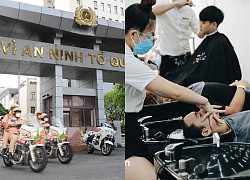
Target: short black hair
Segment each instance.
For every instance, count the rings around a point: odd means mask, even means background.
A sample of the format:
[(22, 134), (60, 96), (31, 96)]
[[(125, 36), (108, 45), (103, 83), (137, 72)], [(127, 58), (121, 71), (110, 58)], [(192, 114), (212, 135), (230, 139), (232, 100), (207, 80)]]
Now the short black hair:
[(216, 22), (217, 23), (217, 27), (218, 27), (220, 23), (224, 20), (224, 14), (220, 9), (215, 6), (209, 6), (205, 8), (200, 12), (199, 17), (200, 21), (208, 21), (212, 23), (212, 22)]
[(204, 137), (202, 135), (202, 128), (204, 127), (198, 127), (193, 124), (189, 126), (186, 125), (184, 121), (183, 134), (184, 132), (184, 137), (187, 138), (200, 138)]
[(155, 20), (156, 18), (152, 11), (152, 7), (154, 3), (153, 4), (151, 0), (142, 0), (141, 3), (137, 3), (133, 4), (126, 8), (125, 13), (125, 33), (126, 33), (132, 28), (136, 29), (141, 32), (143, 32), (149, 23), (150, 20)]

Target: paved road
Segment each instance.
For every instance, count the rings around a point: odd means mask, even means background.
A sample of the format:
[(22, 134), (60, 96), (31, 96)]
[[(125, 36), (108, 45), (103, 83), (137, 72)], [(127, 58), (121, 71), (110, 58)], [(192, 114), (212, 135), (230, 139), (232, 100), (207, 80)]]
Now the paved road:
[(61, 180), (124, 180), (124, 166), (125, 148), (116, 148), (110, 156), (104, 156), (99, 152), (97, 151), (93, 154), (89, 154), (85, 151), (81, 152), (75, 152), (73, 159), (70, 164), (66, 165), (60, 163), (58, 159), (50, 159), (45, 170), (40, 173), (35, 173), (31, 170), (29, 166), (14, 166), (10, 168), (5, 167), (3, 163), (2, 159), (0, 159), (0, 180)]

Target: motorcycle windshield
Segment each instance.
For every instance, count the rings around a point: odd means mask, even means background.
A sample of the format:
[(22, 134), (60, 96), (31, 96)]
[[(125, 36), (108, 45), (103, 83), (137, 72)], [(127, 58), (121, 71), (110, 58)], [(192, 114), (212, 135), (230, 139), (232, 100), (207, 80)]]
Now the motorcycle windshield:
[(21, 127), (20, 131), (20, 135), (23, 139), (24, 138), (26, 137), (31, 138), (35, 140), (32, 142), (36, 143), (41, 138), (40, 133), (42, 129), (41, 125), (40, 127), (37, 117), (34, 114), (28, 113), (23, 120), (24, 123), (23, 124)]
[(52, 126), (53, 126), (51, 129), (52, 131), (52, 128), (56, 131), (57, 131), (58, 139), (59, 141), (63, 140), (67, 138), (66, 131), (67, 131), (67, 127), (65, 127), (61, 119), (53, 116), (52, 119)]

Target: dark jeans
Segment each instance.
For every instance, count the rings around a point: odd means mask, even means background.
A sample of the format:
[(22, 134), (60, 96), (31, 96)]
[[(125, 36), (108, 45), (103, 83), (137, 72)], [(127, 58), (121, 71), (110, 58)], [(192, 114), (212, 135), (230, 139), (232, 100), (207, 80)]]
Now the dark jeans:
[(178, 56), (172, 56), (166, 55), (161, 57), (160, 74), (160, 76), (164, 77), (166, 73), (174, 69), (180, 65), (182, 64), (186, 64), (184, 63), (190, 58), (191, 54), (192, 53), (188, 52), (186, 54)]

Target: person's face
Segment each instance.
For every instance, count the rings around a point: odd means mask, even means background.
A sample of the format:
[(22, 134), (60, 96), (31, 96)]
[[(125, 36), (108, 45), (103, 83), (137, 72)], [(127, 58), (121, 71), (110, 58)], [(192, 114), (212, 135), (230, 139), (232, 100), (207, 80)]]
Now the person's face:
[(209, 118), (208, 117), (203, 120), (203, 116), (204, 117), (206, 113), (202, 111), (198, 111), (200, 112), (192, 112), (185, 116), (184, 121), (184, 122), (188, 127), (192, 125), (193, 125), (202, 129), (202, 134), (203, 136), (207, 136), (211, 134), (213, 131), (213, 127), (219, 126), (219, 123), (214, 119), (209, 120)]
[[(143, 32), (139, 32), (138, 30), (130, 30), (129, 33), (129, 37), (130, 35), (129, 41), (133, 39), (133, 42), (134, 40), (135, 44), (137, 44), (142, 40), (146, 40), (150, 38), (154, 38), (155, 30), (155, 22), (154, 20), (150, 20), (148, 25), (146, 27)], [(135, 47), (134, 46), (134, 43), (130, 42), (127, 43), (129, 43), (131, 48)]]
[(206, 119), (202, 121), (203, 117), (204, 117), (205, 113), (203, 113), (199, 111), (200, 112), (192, 112), (185, 116), (184, 121), (184, 122), (187, 126), (191, 126), (192, 124), (197, 127), (203, 127), (209, 124), (208, 120)]
[(14, 114), (17, 118), (20, 118), (21, 114), (21, 111), (15, 111)]
[(208, 21), (200, 21), (200, 29), (201, 33), (206, 35), (211, 33), (215, 31), (217, 28), (217, 26), (215, 22), (212, 23)]

